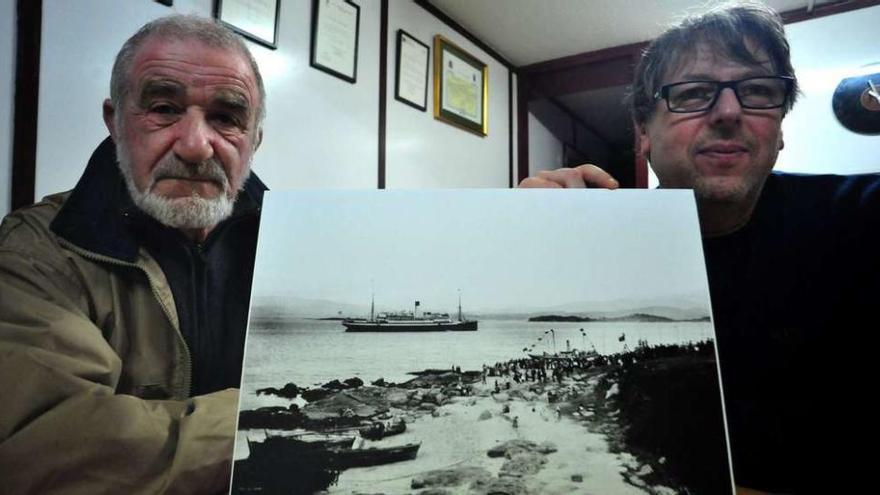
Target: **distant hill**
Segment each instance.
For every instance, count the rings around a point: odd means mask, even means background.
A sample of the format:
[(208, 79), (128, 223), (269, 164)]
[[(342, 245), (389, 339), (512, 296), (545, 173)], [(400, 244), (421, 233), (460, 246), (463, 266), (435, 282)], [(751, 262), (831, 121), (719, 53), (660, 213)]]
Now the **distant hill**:
[(571, 316), (601, 320), (630, 317), (636, 314), (652, 315), (675, 321), (685, 321), (706, 318), (709, 313), (709, 301), (707, 296), (700, 294), (678, 294), (658, 297), (591, 301), (574, 301), (541, 307), (530, 307), (526, 304), (513, 308), (480, 309), (475, 308), (468, 312), (471, 315), (491, 319), (521, 320), (548, 315)]
[(327, 300), (296, 298), (298, 297), (271, 296), (273, 297), (255, 297), (252, 303), (252, 316), (259, 318), (332, 318), (355, 317), (369, 315), (369, 306), (362, 306), (336, 302)]
[(705, 316), (694, 318), (679, 319), (645, 313), (633, 313), (627, 315), (611, 317), (599, 317), (568, 315), (544, 315), (529, 317), (527, 321), (534, 322), (683, 322), (710, 321), (709, 317)]
[[(703, 305), (699, 304), (698, 298), (679, 297), (663, 300), (604, 301), (596, 302), (570, 303), (541, 308), (531, 308), (527, 306), (514, 309), (465, 309), (464, 313), (468, 318), (482, 319), (548, 321), (708, 321), (708, 301)], [(259, 318), (332, 318), (369, 317), (370, 308), (368, 304), (353, 304), (321, 299), (309, 299), (292, 296), (255, 296), (252, 302), (252, 316)], [(555, 317), (551, 320), (531, 319)], [(377, 307), (376, 311), (387, 310)]]

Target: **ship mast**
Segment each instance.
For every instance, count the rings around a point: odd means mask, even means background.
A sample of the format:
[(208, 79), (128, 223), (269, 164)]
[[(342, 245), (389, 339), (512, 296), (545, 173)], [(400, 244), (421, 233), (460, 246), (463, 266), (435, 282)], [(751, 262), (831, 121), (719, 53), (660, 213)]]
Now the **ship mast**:
[(372, 279), (371, 282), (371, 308), (370, 321), (375, 321), (374, 308), (374, 284), (373, 286), (374, 281)]
[(459, 298), (458, 305), (458, 321), (463, 321), (462, 317), (461, 302), (461, 291), (462, 290), (458, 289), (458, 300)]

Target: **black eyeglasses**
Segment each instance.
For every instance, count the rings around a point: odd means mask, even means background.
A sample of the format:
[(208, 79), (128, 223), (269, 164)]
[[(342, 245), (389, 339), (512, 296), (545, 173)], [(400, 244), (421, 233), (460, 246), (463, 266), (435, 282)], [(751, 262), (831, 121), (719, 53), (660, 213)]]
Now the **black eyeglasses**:
[(786, 76), (761, 76), (729, 81), (685, 81), (664, 85), (654, 95), (655, 99), (665, 98), (669, 112), (684, 113), (706, 111), (713, 107), (721, 91), (725, 88), (732, 88), (741, 107), (749, 109), (770, 109), (782, 107), (789, 97), (794, 83), (794, 78)]

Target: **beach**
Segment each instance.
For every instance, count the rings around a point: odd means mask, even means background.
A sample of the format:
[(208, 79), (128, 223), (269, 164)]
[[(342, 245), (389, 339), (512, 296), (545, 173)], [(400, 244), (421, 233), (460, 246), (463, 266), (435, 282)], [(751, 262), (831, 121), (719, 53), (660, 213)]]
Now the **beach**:
[[(278, 435), (284, 430), (299, 432), (368, 423), (379, 418), (404, 418), (407, 431), (363, 445), (381, 447), (420, 443), (416, 459), (376, 466), (341, 469), (335, 483), (325, 488), (328, 494), (418, 493), (423, 495), (504, 493), (511, 494), (679, 494), (684, 486), (705, 488), (691, 493), (719, 493), (713, 489), (725, 486), (723, 479), (714, 486), (701, 479), (680, 479), (676, 474), (677, 465), (693, 464), (693, 458), (681, 458), (696, 447), (713, 449), (687, 438), (665, 451), (671, 437), (663, 432), (681, 432), (681, 425), (658, 425), (642, 407), (619, 408), (639, 397), (639, 404), (661, 404), (668, 417), (670, 404), (661, 402), (666, 393), (661, 371), (673, 369), (676, 375), (694, 375), (694, 365), (711, 372), (714, 361), (705, 359), (706, 349), (684, 346), (646, 359), (602, 358), (601, 362), (515, 360), (501, 366), (463, 372), (455, 369), (421, 371), (416, 378), (403, 383), (368, 385), (356, 379), (333, 383), (324, 396), (290, 412), (279, 407), (268, 411), (243, 411), (240, 426), (254, 442), (261, 434)], [(689, 403), (683, 403), (674, 416), (702, 431), (711, 417), (688, 418)], [(644, 386), (627, 378), (645, 372), (662, 377)], [(543, 376), (535, 372), (536, 365), (550, 373)], [(714, 471), (724, 473), (725, 459)], [(276, 428), (261, 431), (259, 426)]]
[[(443, 470), (459, 471), (476, 468), (482, 470), (463, 477), (460, 484), (424, 488), (440, 488), (450, 494), (490, 493), (493, 486), (511, 494), (529, 493), (542, 494), (592, 493), (642, 494), (649, 493), (627, 483), (620, 474), (633, 466), (634, 459), (609, 452), (609, 446), (603, 434), (591, 432), (568, 415), (558, 417), (554, 406), (527, 390), (527, 384), (515, 384), (510, 391), (491, 395), (492, 386), (475, 384), (475, 396), (456, 397), (434, 411), (417, 416), (404, 433), (394, 438), (394, 442), (422, 441), (422, 446), (415, 460), (385, 466), (351, 469), (341, 474), (337, 485), (329, 489), (327, 493), (413, 493), (412, 480), (430, 471)], [(514, 440), (525, 440), (540, 444), (548, 443), (556, 450), (552, 453), (535, 455), (533, 460), (525, 453), (521, 465), (502, 475), (502, 467), (511, 460), (504, 456), (492, 458), (486, 453), (492, 448)], [(472, 482), (481, 480), (483, 489), (471, 486)], [(505, 404), (510, 412), (503, 412)]]

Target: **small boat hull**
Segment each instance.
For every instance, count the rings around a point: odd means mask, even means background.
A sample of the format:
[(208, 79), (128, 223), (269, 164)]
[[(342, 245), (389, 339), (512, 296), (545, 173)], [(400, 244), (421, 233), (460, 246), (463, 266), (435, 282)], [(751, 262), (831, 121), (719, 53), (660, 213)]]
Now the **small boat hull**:
[(331, 448), (326, 451), (327, 461), (328, 466), (337, 469), (343, 469), (355, 467), (363, 467), (387, 464), (415, 459), (420, 447), (420, 443), (413, 443), (395, 447), (354, 449), (338, 448)]

